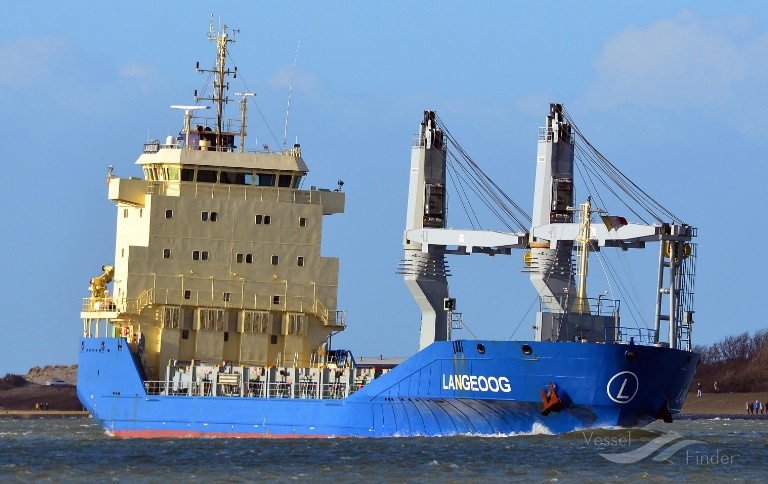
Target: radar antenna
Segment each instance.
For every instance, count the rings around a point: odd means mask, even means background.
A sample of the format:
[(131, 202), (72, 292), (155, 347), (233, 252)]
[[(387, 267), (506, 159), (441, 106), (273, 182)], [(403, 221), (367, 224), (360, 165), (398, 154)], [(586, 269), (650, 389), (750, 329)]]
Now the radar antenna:
[(190, 149), (189, 142), (189, 137), (191, 129), (191, 122), (192, 116), (195, 110), (202, 109), (209, 109), (209, 106), (202, 106), (200, 105), (190, 106), (172, 105), (171, 108), (176, 109), (181, 109), (185, 110), (184, 122), (185, 144), (185, 149)]

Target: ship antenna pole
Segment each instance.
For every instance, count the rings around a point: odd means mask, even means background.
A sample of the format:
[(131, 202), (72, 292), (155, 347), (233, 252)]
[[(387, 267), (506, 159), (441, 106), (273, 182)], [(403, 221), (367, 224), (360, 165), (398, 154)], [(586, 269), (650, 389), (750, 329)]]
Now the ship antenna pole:
[(233, 30), (231, 38), (227, 33), (227, 25), (222, 25), (219, 33), (214, 33), (213, 28), (213, 21), (211, 18), (210, 30), (208, 36), (208, 40), (217, 42), (217, 60), (213, 70), (204, 69), (200, 69), (198, 61), (196, 68), (197, 72), (210, 72), (214, 74), (214, 93), (211, 97), (201, 98), (197, 98), (197, 90), (195, 93), (195, 101), (204, 100), (209, 100), (215, 103), (217, 111), (216, 134), (216, 151), (222, 151), (222, 130), (223, 108), (224, 104), (230, 102), (229, 98), (224, 96), (224, 91), (229, 89), (229, 84), (225, 82), (225, 77), (232, 74), (236, 79), (237, 73), (237, 67), (232, 70), (226, 69), (226, 57), (227, 43), (236, 41), (234, 37), (240, 30)]
[(227, 39), (226, 26), (224, 26), (222, 34), (217, 39), (218, 49), (218, 73), (217, 71), (218, 83), (215, 82), (216, 95), (217, 115), (216, 142), (217, 150), (221, 149), (222, 118), (223, 114), (223, 107), (224, 75), (226, 56), (226, 47)]
[(285, 123), (284, 132), (284, 138), (283, 151), (285, 152), (286, 148), (287, 138), (287, 132), (289, 116), (290, 104), (292, 89), (293, 80), (295, 72), (300, 45), (300, 41), (299, 40), (297, 47), (289, 85), (289, 90), (287, 106)]
[(244, 152), (245, 139), (246, 135), (246, 121), (247, 101), (248, 97), (257, 96), (253, 93), (235, 93), (236, 96), (241, 96), (242, 98), (240, 103), (241, 113), (240, 145), (239, 150), (240, 154)]

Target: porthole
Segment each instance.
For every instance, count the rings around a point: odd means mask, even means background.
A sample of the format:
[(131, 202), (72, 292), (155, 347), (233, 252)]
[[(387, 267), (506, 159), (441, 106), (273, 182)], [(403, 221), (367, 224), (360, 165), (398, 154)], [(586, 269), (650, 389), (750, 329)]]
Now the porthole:
[(522, 352), (526, 355), (531, 355), (532, 353), (532, 349), (530, 345), (526, 344), (523, 344), (521, 350), (522, 348)]
[(482, 343), (478, 343), (480, 344), (477, 344), (477, 350), (479, 354), (484, 354), (486, 350), (483, 344)]
[(630, 361), (634, 360), (637, 356), (637, 355), (636, 351), (632, 350), (627, 350), (625, 353), (625, 357)]

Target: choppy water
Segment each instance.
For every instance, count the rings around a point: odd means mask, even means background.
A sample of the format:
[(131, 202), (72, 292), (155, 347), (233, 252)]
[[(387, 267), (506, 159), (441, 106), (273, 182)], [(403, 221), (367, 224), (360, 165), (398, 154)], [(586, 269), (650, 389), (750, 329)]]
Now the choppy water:
[[(119, 481), (142, 482), (193, 481), (238, 482), (258, 480), (272, 482), (294, 481), (363, 482), (497, 482), (514, 480), (562, 482), (583, 481), (623, 482), (628, 480), (677, 481), (695, 479), (765, 481), (765, 457), (768, 453), (768, 421), (732, 420), (708, 420), (682, 421), (669, 425), (656, 423), (641, 430), (614, 429), (577, 432), (557, 436), (542, 434), (489, 437), (462, 436), (434, 438), (254, 440), (248, 439), (121, 439), (109, 437), (90, 419), (20, 420), (0, 419), (0, 481)], [(667, 438), (668, 442), (649, 455), (647, 444), (670, 431), (681, 435)], [(623, 455), (618, 457), (633, 463), (614, 463), (602, 457), (600, 453)], [(672, 455), (666, 460), (660, 459), (664, 453)]]

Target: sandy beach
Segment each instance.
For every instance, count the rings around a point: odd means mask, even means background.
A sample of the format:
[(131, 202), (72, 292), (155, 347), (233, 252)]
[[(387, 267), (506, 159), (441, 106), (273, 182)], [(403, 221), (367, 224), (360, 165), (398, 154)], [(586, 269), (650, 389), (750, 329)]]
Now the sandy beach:
[[(688, 394), (680, 414), (721, 415), (748, 415), (745, 407), (747, 402), (754, 404), (755, 400), (765, 403), (768, 402), (768, 392), (744, 393), (704, 393), (701, 397), (697, 397), (695, 391)], [(768, 414), (763, 414), (767, 419)]]

